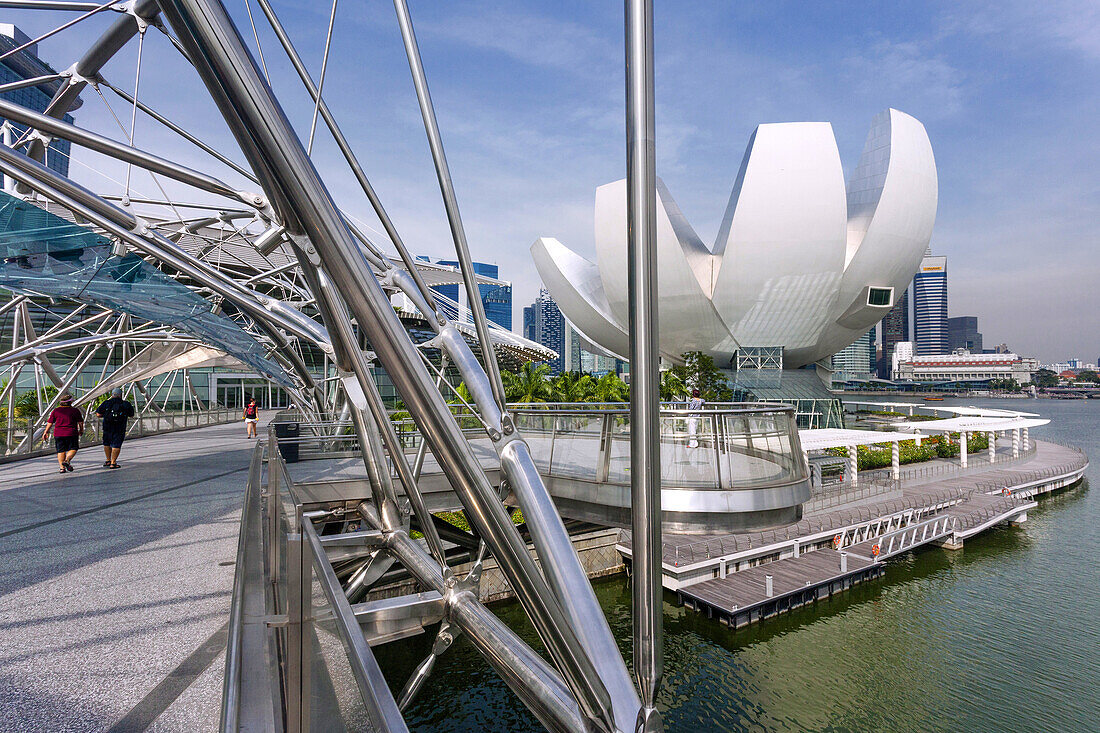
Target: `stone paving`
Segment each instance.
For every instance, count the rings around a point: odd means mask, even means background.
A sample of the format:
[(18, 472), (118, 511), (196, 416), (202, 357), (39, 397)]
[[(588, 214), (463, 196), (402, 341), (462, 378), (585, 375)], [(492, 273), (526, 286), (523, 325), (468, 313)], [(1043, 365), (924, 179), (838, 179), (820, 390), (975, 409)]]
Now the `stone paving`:
[(125, 444), (118, 471), (102, 469), (103, 455), (99, 446), (82, 450), (73, 463), (77, 471), (60, 476), (53, 456), (0, 464), (0, 729), (24, 731), (216, 730), (220, 703), (225, 626), (229, 610), (241, 501), (253, 442), (238, 423), (132, 440)]

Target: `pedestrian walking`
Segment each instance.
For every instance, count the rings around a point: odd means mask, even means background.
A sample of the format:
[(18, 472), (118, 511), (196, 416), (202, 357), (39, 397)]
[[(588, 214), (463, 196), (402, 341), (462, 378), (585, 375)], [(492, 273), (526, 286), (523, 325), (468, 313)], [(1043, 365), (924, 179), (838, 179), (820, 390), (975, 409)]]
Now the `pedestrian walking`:
[[(688, 422), (689, 448), (696, 448), (700, 445), (697, 439), (698, 417), (689, 417)], [(687, 407), (689, 411), (696, 412), (703, 410), (704, 402), (700, 395), (700, 389), (693, 389), (691, 398), (688, 402)]]
[(97, 416), (102, 420), (101, 432), (105, 457), (104, 468), (113, 469), (121, 468), (117, 461), (125, 436), (128, 419), (136, 415), (133, 405), (123, 398), (123, 392), (122, 388), (116, 388), (109, 399), (103, 402), (96, 411)]
[(71, 463), (79, 448), (79, 437), (84, 431), (84, 416), (78, 408), (72, 406), (73, 396), (68, 393), (63, 393), (59, 400), (59, 404), (50, 414), (47, 420), (47, 426), (42, 438), (43, 443), (48, 441), (52, 432), (54, 439), (60, 474), (75, 470)]
[(247, 437), (250, 439), (257, 436), (258, 411), (259, 409), (255, 399), (251, 397), (244, 410), (244, 420), (246, 425)]

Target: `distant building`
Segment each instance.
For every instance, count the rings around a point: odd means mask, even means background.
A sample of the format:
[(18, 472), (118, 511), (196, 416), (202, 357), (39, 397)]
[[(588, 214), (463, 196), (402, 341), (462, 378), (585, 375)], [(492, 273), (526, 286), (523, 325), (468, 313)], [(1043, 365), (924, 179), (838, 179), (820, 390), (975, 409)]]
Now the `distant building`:
[(874, 376), (876, 369), (876, 362), (875, 329), (873, 328), (853, 343), (833, 356), (832, 360), (834, 384), (855, 381), (866, 381)]
[(895, 378), (904, 381), (931, 382), (980, 382), (995, 379), (1013, 379), (1021, 384), (1028, 383), (1039, 368), (1037, 359), (1023, 358), (1015, 354), (971, 354), (962, 350), (952, 354), (929, 355), (919, 354), (906, 361), (899, 360)]
[(534, 311), (534, 341), (556, 352), (558, 357), (547, 362), (550, 366), (552, 374), (557, 374), (564, 370), (568, 361), (569, 355), (566, 349), (566, 330), (568, 325), (564, 318), (560, 309), (554, 299), (546, 288), (542, 288), (532, 307)]
[(948, 324), (947, 257), (933, 256), (928, 250), (913, 281), (914, 308), (913, 327), (917, 355), (936, 355), (949, 353)]
[[(38, 57), (37, 43), (32, 45), (0, 61), (0, 84), (9, 84), (13, 82), (45, 76), (54, 77), (58, 72)], [(0, 98), (40, 113), (45, 112), (54, 95), (63, 82), (62, 78), (53, 80), (37, 85), (0, 94)], [(51, 169), (67, 177), (69, 168), (70, 141), (55, 138), (47, 149), (45, 164)], [(32, 40), (27, 35), (11, 23), (0, 23), (0, 54), (6, 54)], [(9, 123), (16, 138), (25, 131), (25, 127), (14, 123)], [(61, 119), (71, 125), (75, 119), (66, 113)], [(70, 108), (76, 110), (81, 104), (79, 99)], [(7, 122), (0, 116), (0, 124)], [(4, 141), (9, 145), (14, 139)]]
[(983, 353), (982, 335), (978, 330), (977, 317), (973, 316), (949, 317), (947, 321), (948, 331), (948, 350), (953, 352), (959, 349), (964, 349), (972, 353)]
[(583, 338), (566, 320), (565, 327), (565, 341), (562, 356), (562, 371), (582, 371)]
[(898, 342), (891, 357), (891, 362), (890, 379), (898, 379), (899, 370), (900, 364), (911, 361), (915, 354), (915, 346), (912, 341)]
[(881, 354), (878, 373), (881, 378), (890, 378), (892, 359), (895, 347), (898, 343), (910, 341), (910, 327), (909, 290), (907, 287), (880, 323), (881, 343)]
[[(512, 330), (512, 287), (510, 282), (502, 282), (498, 284), (480, 283), (478, 286), (487, 319), (506, 330)], [(458, 303), (466, 321), (472, 322), (472, 313), (470, 312), (464, 285), (457, 283), (434, 286), (434, 290)], [(499, 280), (499, 270), (496, 264), (473, 262), (474, 274)], [(458, 261), (439, 260), (436, 264), (458, 267)]]
[(535, 305), (532, 305), (523, 307), (523, 315), (522, 336), (530, 340), (535, 341), (536, 327), (536, 312)]

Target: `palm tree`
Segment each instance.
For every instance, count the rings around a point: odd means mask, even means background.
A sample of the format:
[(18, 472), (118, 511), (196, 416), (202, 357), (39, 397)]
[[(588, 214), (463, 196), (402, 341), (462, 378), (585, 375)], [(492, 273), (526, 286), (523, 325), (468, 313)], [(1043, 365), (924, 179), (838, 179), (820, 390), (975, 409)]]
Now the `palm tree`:
[(672, 370), (668, 369), (660, 373), (660, 393), (662, 401), (678, 401), (686, 399), (688, 395), (688, 391), (683, 379)]
[(555, 401), (566, 403), (577, 403), (589, 401), (594, 389), (594, 383), (590, 375), (580, 372), (563, 372), (552, 380), (552, 387)]
[(522, 365), (518, 373), (507, 372), (503, 373), (507, 401), (514, 403), (541, 403), (553, 398), (553, 391), (548, 377), (550, 370), (549, 364), (528, 362)]
[(629, 401), (629, 387), (615, 372), (609, 372), (601, 377), (595, 384), (591, 401), (607, 403), (625, 402)]

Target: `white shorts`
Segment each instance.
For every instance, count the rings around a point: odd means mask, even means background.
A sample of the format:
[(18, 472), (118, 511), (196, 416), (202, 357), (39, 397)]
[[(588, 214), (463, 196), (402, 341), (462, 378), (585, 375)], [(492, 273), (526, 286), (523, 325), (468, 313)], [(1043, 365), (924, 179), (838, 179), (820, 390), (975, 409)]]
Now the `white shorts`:
[(255, 424), (259, 421), (258, 420), (257, 418), (245, 418), (246, 425), (247, 423)]

